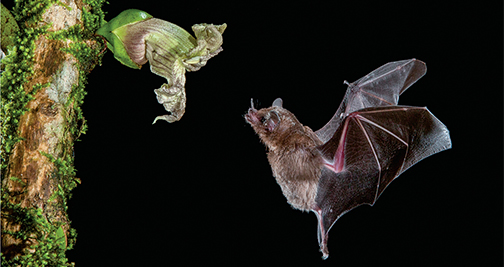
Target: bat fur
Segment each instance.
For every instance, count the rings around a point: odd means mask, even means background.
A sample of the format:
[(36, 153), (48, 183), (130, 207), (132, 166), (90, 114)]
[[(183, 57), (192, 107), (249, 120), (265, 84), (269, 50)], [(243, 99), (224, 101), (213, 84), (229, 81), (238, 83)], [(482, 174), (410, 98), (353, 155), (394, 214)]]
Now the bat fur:
[(314, 209), (316, 192), (320, 175), (323, 164), (320, 153), (316, 148), (316, 146), (323, 144), (309, 126), (303, 126), (292, 113), (280, 106), (274, 106), (267, 108), (257, 110), (252, 106), (246, 115), (246, 121), (251, 125), (262, 141), (268, 148), (268, 153), (267, 157), (272, 169), (274, 176), (289, 204), (295, 208), (304, 211), (309, 211)]

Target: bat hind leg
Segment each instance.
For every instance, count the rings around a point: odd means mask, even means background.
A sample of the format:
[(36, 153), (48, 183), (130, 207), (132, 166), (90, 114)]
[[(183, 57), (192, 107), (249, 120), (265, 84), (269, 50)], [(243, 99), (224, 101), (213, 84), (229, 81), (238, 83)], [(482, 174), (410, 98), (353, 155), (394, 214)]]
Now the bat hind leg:
[(329, 254), (328, 248), (327, 246), (328, 234), (325, 229), (323, 223), (322, 211), (316, 204), (312, 210), (315, 214), (317, 216), (318, 222), (318, 239), (320, 250), (321, 251), (323, 255), (322, 257), (324, 260), (328, 258)]

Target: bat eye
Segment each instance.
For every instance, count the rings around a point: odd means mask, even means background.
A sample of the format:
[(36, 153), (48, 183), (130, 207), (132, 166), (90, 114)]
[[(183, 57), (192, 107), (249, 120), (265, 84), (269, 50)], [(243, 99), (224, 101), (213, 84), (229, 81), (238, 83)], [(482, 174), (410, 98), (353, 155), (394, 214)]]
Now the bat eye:
[(263, 116), (260, 120), (260, 121), (263, 125), (266, 121), (266, 118), (264, 117)]

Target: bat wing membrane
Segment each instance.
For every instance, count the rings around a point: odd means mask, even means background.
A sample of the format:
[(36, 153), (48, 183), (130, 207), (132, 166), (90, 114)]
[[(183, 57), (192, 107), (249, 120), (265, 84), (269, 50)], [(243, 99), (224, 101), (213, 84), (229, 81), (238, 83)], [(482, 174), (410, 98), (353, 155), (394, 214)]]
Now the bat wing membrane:
[(426, 67), (425, 63), (416, 59), (411, 59), (399, 61), (391, 62), (384, 65), (373, 71), (367, 75), (349, 85), (344, 99), (332, 119), (322, 128), (316, 131), (317, 136), (325, 143), (331, 138), (345, 117), (351, 113), (364, 108), (397, 105), (399, 96), (426, 73)]
[(451, 147), (451, 142), (447, 128), (425, 108), (401, 106), (387, 106), (389, 107), (368, 108), (351, 113), (343, 122), (342, 126), (336, 131), (331, 139), (319, 148), (326, 166), (322, 170), (315, 202), (318, 206), (315, 211), (319, 220), (319, 244), (324, 255), (328, 257), (327, 244), (328, 232), (334, 223), (345, 213), (360, 205), (367, 204), (372, 205), (392, 180), (414, 164), (426, 157)]

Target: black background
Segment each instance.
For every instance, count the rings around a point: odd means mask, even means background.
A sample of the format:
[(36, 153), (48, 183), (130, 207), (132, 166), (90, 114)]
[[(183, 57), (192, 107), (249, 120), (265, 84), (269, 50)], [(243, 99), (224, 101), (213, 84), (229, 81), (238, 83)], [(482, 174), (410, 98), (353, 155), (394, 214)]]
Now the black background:
[[(181, 121), (171, 124), (163, 121), (150, 125), (156, 116), (165, 114), (165, 110), (156, 100), (154, 91), (166, 80), (150, 72), (148, 64), (141, 70), (130, 69), (116, 61), (110, 51), (105, 55), (102, 66), (95, 68), (88, 77), (87, 94), (83, 108), (90, 129), (75, 146), (75, 161), (82, 184), (75, 189), (69, 204), (70, 218), (78, 233), (76, 247), (67, 253), (70, 260), (81, 266), (158, 266), (214, 264), (240, 266), (248, 263), (293, 265), (364, 266), (378, 265), (399, 266), (499, 266), (502, 259), (502, 6), (485, 6), (474, 2), (437, 1), (432, 4), (416, 1), (350, 1), (334, 4), (316, 1), (278, 2), (246, 2), (170, 1), (140, 1), (126, 5), (122, 1), (111, 0), (104, 8), (108, 21), (127, 8), (137, 8), (187, 29), (196, 23), (229, 24), (224, 35), (223, 51), (198, 72), (187, 73), (187, 110)], [(283, 97), (285, 108), (295, 113), (300, 121), (315, 130), (323, 126), (335, 112), (346, 89), (343, 80), (354, 81), (387, 62), (415, 57), (427, 63), (428, 73), (401, 97), (399, 104), (428, 107), (450, 130), (454, 148), (420, 162), (391, 184), (373, 207), (362, 206), (342, 217), (331, 230), (329, 241), (330, 258), (322, 261), (316, 237), (316, 216), (291, 209), (273, 178), (265, 154), (266, 150), (243, 117), (253, 97), (257, 106), (268, 107), (276, 97)]]

